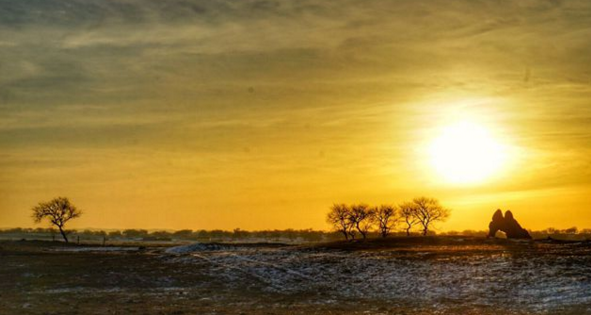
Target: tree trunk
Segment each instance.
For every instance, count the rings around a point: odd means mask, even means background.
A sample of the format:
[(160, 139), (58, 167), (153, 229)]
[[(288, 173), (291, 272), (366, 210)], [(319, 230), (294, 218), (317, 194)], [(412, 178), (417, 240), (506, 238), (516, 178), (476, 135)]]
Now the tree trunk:
[(366, 235), (362, 230), (359, 225), (359, 223), (356, 223), (356, 228), (362, 236), (363, 239), (367, 238), (366, 237)]
[(68, 240), (66, 234), (62, 228), (61, 226), (58, 226), (60, 233), (64, 239), (67, 244), (68, 242)]
[(410, 236), (410, 229), (413, 227), (409, 225), (406, 230), (406, 235), (409, 236)]
[(431, 222), (431, 220), (427, 220), (422, 224), (424, 229), (423, 230), (423, 236), (427, 236), (428, 232), (428, 228)]

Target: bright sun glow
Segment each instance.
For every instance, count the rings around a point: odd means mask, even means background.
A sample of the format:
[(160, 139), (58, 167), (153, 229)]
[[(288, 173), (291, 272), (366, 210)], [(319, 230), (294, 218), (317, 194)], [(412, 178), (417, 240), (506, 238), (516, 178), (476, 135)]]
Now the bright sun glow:
[(446, 127), (442, 130), (440, 135), (434, 140), (430, 148), (431, 161), (437, 172), (443, 176), (445, 180), (452, 183), (463, 184), (483, 182), (491, 177), (500, 170), (506, 159), (506, 155), (504, 147), (495, 139), (485, 127), (474, 123), (463, 121)]

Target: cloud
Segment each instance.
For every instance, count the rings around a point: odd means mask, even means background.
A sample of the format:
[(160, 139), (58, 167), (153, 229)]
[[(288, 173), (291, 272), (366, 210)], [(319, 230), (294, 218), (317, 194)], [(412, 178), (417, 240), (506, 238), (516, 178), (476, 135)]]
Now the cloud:
[[(282, 181), (281, 174), (295, 174), (288, 184), (303, 190), (317, 182), (339, 186), (334, 189), (344, 193), (366, 188), (348, 182), (346, 173), (355, 172), (355, 179), (372, 178), (381, 187), (404, 189), (409, 182), (393, 178), (390, 185), (384, 177), (394, 175), (420, 183), (419, 168), (407, 162), (416, 158), (414, 149), (441, 121), (441, 116), (457, 108), (462, 99), (492, 98), (494, 102), (474, 104), (470, 109), (482, 113), (527, 152), (536, 152), (532, 170), (549, 172), (542, 177), (556, 187), (579, 181), (578, 176), (587, 165), (591, 90), (591, 5), (586, 1), (525, 1), (496, 3), (485, 1), (350, 1), (110, 0), (0, 0), (0, 150), (14, 155), (0, 157), (1, 171), (12, 174), (23, 172), (36, 179), (31, 170), (58, 164), (74, 171), (81, 165), (64, 161), (60, 154), (77, 154), (82, 151), (119, 171), (129, 166), (111, 155), (110, 150), (137, 150), (142, 153), (133, 156), (147, 177), (155, 174), (151, 162), (165, 169), (168, 161), (191, 165), (193, 156), (207, 157), (209, 162), (196, 173), (195, 180), (217, 176), (248, 186), (238, 178), (243, 166), (252, 173), (259, 188)], [(525, 175), (507, 190), (536, 188), (536, 180)], [(571, 157), (584, 161), (555, 171), (544, 167), (553, 158), (566, 165)], [(84, 174), (101, 182), (101, 172), (94, 169)], [(185, 175), (183, 170), (169, 174), (170, 181)], [(33, 163), (37, 154), (44, 154), (43, 163)], [(332, 179), (319, 180), (315, 174), (325, 174)], [(569, 157), (554, 153), (575, 150)], [(151, 152), (167, 152), (156, 160)], [(49, 177), (39, 174), (38, 181), (47, 182)], [(9, 189), (24, 189), (19, 181)]]

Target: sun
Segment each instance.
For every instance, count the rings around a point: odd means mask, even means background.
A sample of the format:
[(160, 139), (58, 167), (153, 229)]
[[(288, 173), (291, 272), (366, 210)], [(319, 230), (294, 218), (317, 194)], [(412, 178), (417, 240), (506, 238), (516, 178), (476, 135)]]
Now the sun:
[(474, 122), (462, 121), (444, 127), (436, 138), (432, 142), (430, 148), (430, 154), (431, 162), (435, 170), (449, 183), (462, 184), (480, 183), (489, 179), (499, 172), (504, 164), (507, 157), (504, 146), (498, 141), (493, 136), (487, 128)]

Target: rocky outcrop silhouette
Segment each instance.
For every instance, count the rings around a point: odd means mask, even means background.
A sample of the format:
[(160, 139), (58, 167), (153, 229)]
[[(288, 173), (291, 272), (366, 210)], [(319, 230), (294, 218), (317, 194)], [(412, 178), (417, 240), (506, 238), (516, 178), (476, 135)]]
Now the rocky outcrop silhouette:
[(492, 220), (489, 224), (489, 233), (488, 237), (495, 237), (496, 233), (500, 230), (500, 231), (504, 231), (505, 229), (505, 221), (501, 210), (499, 208), (493, 215)]
[(497, 231), (501, 231), (505, 233), (508, 239), (531, 239), (531, 237), (527, 230), (521, 227), (521, 225), (515, 220), (513, 215), (511, 211), (508, 209), (503, 217), (502, 211), (499, 209), (493, 214), (492, 220), (489, 224), (489, 233), (488, 237), (495, 237)]

